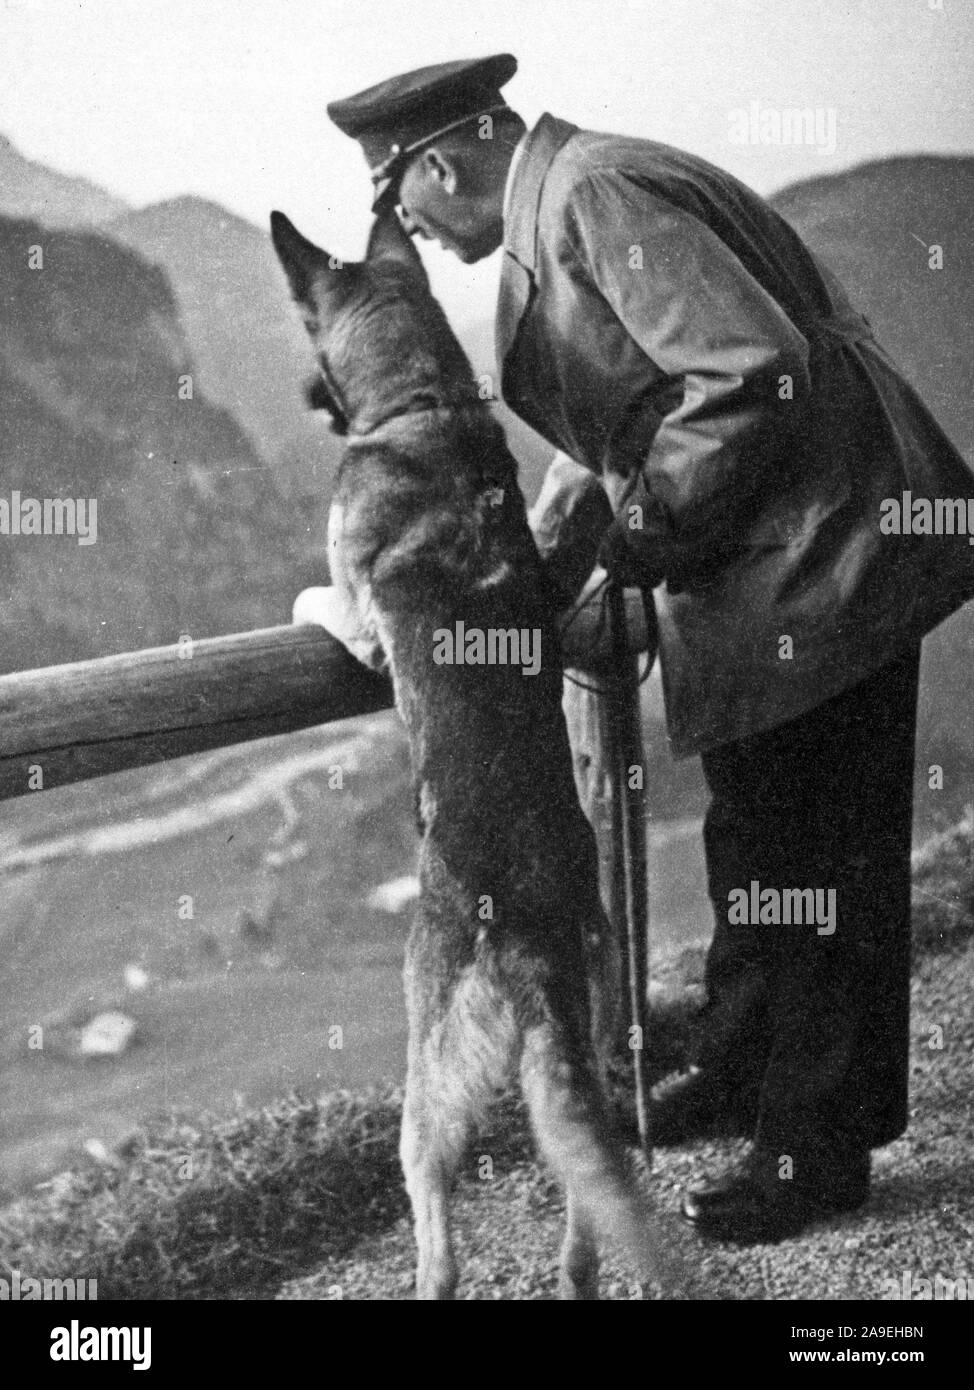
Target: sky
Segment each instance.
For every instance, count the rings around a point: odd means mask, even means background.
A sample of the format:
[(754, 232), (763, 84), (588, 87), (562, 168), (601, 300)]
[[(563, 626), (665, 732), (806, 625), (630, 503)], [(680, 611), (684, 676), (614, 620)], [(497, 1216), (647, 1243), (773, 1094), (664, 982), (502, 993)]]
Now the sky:
[[(284, 209), (305, 233), (344, 258), (360, 256), (367, 230), (369, 186), (362, 152), (328, 122), (324, 104), (402, 70), (452, 58), (513, 51), (521, 66), (504, 94), (530, 123), (545, 109), (585, 127), (647, 136), (703, 154), (766, 194), (784, 184), (897, 152), (974, 152), (974, 3), (970, 0), (0, 0), (0, 129), (29, 157), (90, 178), (137, 206), (188, 192), (212, 198), (262, 226), (273, 207)], [(497, 259), (466, 269), (435, 247), (423, 249), (436, 286), (447, 301), (481, 303), (496, 282)], [(811, 108), (818, 121), (808, 142), (785, 143), (784, 111)]]

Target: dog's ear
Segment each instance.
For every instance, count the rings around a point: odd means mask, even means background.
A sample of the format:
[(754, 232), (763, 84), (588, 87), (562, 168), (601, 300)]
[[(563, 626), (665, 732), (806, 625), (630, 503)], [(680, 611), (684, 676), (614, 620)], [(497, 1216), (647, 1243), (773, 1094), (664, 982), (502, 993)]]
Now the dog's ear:
[(389, 207), (375, 218), (370, 234), (366, 260), (393, 259), (420, 276), (424, 283), (429, 284), (426, 271), (413, 240), (405, 231), (393, 207)]
[(343, 263), (306, 239), (282, 212), (273, 211), (270, 218), (272, 242), (287, 276), (294, 299), (304, 305), (312, 306), (311, 286), (316, 280), (335, 292), (348, 286), (348, 270), (354, 268)]

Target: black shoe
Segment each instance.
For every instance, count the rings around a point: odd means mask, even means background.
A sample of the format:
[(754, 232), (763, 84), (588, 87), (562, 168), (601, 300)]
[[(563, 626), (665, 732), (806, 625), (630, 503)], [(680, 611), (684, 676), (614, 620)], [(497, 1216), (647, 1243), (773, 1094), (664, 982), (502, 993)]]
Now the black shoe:
[(757, 1117), (757, 1088), (753, 1087), (746, 1091), (704, 1069), (692, 1066), (688, 1071), (666, 1079), (652, 1089), (650, 1117), (653, 1142), (661, 1145), (676, 1144), (695, 1139), (718, 1136), (749, 1135), (753, 1133)]
[(753, 1149), (741, 1166), (711, 1183), (688, 1190), (682, 1200), (682, 1215), (704, 1234), (740, 1243), (775, 1242), (797, 1234), (816, 1220), (858, 1208), (866, 1202), (869, 1192), (870, 1159), (869, 1150), (850, 1150), (825, 1162), (808, 1159), (803, 1166), (797, 1159), (793, 1177), (780, 1176), (784, 1156)]

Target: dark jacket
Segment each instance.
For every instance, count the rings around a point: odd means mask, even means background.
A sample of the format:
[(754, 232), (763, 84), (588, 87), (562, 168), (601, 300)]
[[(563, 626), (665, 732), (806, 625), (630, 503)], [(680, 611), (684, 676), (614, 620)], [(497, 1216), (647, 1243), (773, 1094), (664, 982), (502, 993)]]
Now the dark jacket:
[(782, 724), (866, 677), (974, 595), (974, 548), (965, 536), (881, 534), (881, 502), (910, 490), (916, 498), (966, 498), (974, 493), (974, 475), (829, 274), (781, 217), (745, 186), (705, 161), (655, 142), (591, 133), (545, 114), (530, 133), (512, 179), (496, 330), (503, 396), (511, 407), (555, 446), (602, 476), (644, 584), (656, 588), (662, 674), (672, 748), (679, 757)]

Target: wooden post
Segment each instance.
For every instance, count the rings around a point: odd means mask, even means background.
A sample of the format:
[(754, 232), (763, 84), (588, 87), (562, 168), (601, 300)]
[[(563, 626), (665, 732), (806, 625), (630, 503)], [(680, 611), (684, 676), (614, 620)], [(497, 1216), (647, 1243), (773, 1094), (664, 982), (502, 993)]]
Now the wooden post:
[[(623, 967), (623, 998), (628, 999), (630, 986), (625, 945), (627, 937), (622, 832), (618, 804), (613, 797), (609, 713), (605, 697), (579, 685), (575, 681), (591, 686), (596, 682), (591, 673), (577, 670), (566, 671), (563, 702), (572, 750), (576, 785), (582, 807), (595, 832), (598, 850), (601, 897), (622, 955)], [(634, 891), (648, 897), (647, 863), (645, 851), (634, 862)], [(623, 1009), (619, 1029), (620, 1041), (629, 1028), (628, 1012)]]
[[(569, 662), (590, 643), (595, 624), (590, 616), (583, 624), (566, 655), (566, 673), (563, 702), (572, 750), (576, 784), (581, 805), (595, 832), (598, 849), (601, 897), (625, 963), (626, 911), (622, 828), (617, 799), (613, 799), (612, 741), (608, 700), (597, 688), (612, 675), (611, 655), (606, 641), (597, 655), (587, 650), (587, 670), (569, 669)], [(627, 628), (630, 647), (637, 650), (645, 639), (645, 622), (640, 595), (631, 591), (626, 593)], [(646, 846), (642, 843), (642, 853), (635, 856), (632, 867), (634, 892), (648, 902)], [(629, 744), (642, 747), (637, 704), (633, 708)], [(638, 656), (632, 656), (625, 677), (636, 685)], [(628, 965), (624, 965), (624, 998), (629, 998)], [(629, 1022), (625, 1016), (620, 1021), (620, 1039)]]
[(563, 702), (572, 750), (575, 779), (581, 805), (595, 832), (598, 849), (601, 897), (615, 931), (624, 920), (620, 915), (624, 907), (616, 851), (618, 829), (611, 792), (608, 715), (604, 696), (591, 689), (597, 679), (582, 670), (566, 670)]

